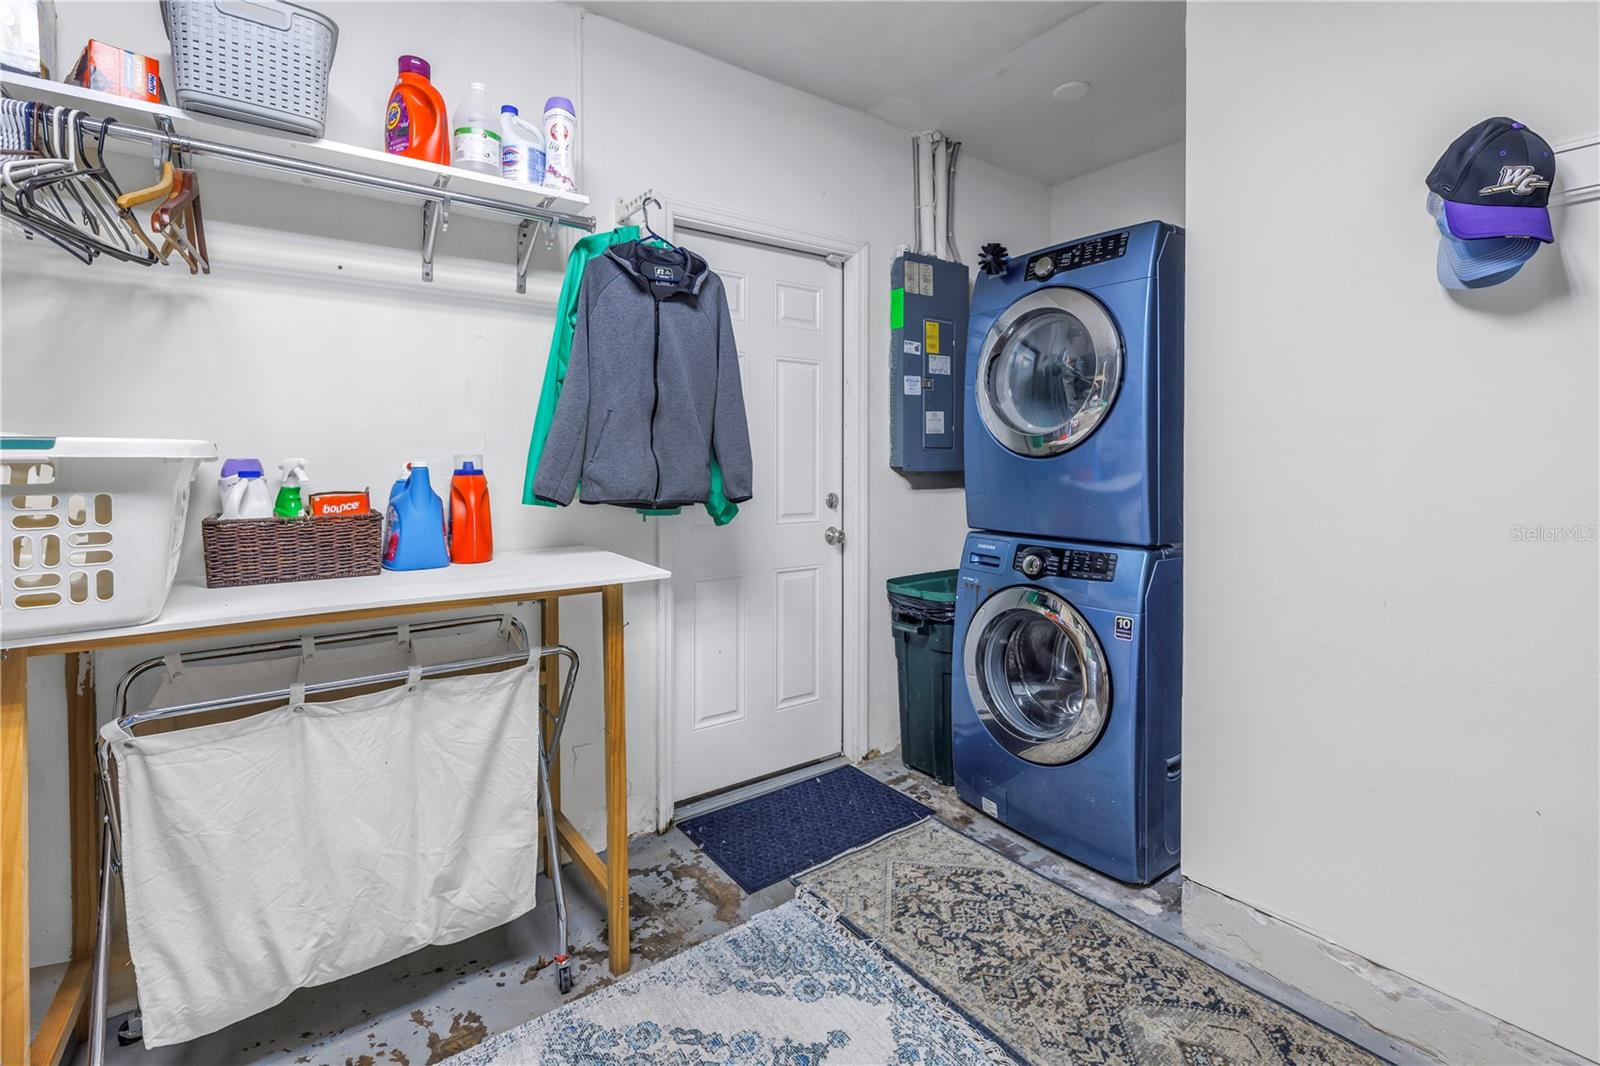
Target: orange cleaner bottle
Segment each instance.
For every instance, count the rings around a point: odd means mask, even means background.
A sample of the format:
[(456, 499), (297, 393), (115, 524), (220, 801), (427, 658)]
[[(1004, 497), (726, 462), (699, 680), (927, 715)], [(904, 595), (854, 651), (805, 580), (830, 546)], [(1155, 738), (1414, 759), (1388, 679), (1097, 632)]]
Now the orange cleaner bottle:
[(493, 541), (489, 493), (480, 455), (458, 455), (451, 484), (450, 501), (449, 550), (451, 561), (458, 564), (483, 563), (493, 559)]
[(385, 120), (385, 150), (390, 153), (446, 165), (450, 163), (448, 116), (443, 97), (430, 81), (431, 67), (425, 59), (411, 55), (401, 55), (399, 59), (399, 76), (389, 99)]

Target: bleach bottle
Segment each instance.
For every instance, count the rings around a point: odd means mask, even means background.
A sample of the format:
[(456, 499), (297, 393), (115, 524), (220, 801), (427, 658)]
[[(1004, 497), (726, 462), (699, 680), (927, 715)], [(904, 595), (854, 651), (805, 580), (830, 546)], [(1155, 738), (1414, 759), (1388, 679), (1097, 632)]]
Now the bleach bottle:
[(540, 185), (544, 182), (545, 166), (544, 141), (540, 130), (519, 116), (519, 111), (514, 105), (506, 104), (501, 107), (501, 176), (509, 180), (530, 185)]
[(450, 563), (445, 531), (443, 502), (431, 487), (427, 462), (414, 460), (409, 466), (409, 475), (395, 483), (391, 491), (386, 516), (387, 527), (382, 564), (384, 568), (392, 570), (418, 570), (444, 567)]

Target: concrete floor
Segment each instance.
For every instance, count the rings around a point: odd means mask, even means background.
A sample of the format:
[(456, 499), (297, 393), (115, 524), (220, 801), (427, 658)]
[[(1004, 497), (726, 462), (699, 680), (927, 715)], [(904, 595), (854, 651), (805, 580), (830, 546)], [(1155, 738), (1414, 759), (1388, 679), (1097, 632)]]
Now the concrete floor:
[[(342, 981), (298, 992), (277, 1007), (191, 1044), (151, 1051), (109, 1043), (107, 1062), (115, 1066), (225, 1066), (266, 1063), (326, 1066), (425, 1066), (548, 1011), (570, 998), (558, 994), (554, 969), (545, 964), (555, 945), (555, 916), (547, 880), (540, 879), (540, 904), (527, 916), (456, 945), (426, 949)], [(942, 821), (1044, 876), (1083, 895), (1383, 1057), (1406, 1064), (1432, 1061), (1415, 1051), (1257, 971), (1188, 941), (1181, 931), (1180, 877), (1175, 873), (1142, 889), (1121, 884), (1043, 849), (963, 804), (953, 790), (905, 768), (893, 754), (865, 762), (862, 769), (929, 806)], [(747, 895), (675, 828), (664, 834), (635, 838), (631, 850), (635, 969), (644, 968), (714, 936), (793, 896), (787, 881)], [(570, 873), (566, 880), (576, 997), (610, 983), (603, 937), (604, 919), (596, 897)]]

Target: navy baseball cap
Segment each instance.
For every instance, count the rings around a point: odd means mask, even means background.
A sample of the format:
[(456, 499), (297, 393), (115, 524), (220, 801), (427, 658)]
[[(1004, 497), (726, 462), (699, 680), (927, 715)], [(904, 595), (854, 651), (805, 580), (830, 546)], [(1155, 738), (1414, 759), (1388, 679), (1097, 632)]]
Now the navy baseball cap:
[(1547, 243), (1554, 242), (1547, 205), (1555, 165), (1554, 154), (1547, 142), (1523, 124), (1506, 117), (1492, 117), (1477, 124), (1459, 136), (1446, 150), (1427, 177), (1426, 186), (1443, 200), (1444, 219), (1454, 237), (1465, 239), (1502, 238), (1530, 238)]

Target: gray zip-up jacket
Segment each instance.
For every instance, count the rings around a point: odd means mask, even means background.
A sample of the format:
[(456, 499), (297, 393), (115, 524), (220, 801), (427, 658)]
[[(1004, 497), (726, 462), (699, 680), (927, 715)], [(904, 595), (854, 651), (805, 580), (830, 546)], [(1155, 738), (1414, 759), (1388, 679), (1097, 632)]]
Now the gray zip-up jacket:
[(584, 272), (572, 349), (565, 382), (534, 480), (535, 496), (562, 505), (570, 502), (581, 478), (581, 502), (646, 507), (671, 507), (706, 501), (710, 486), (710, 460), (714, 452), (722, 470), (725, 495), (735, 503), (752, 497), (752, 460), (735, 339), (723, 284), (703, 258), (686, 249), (658, 248), (635, 241), (614, 246), (592, 261)]

